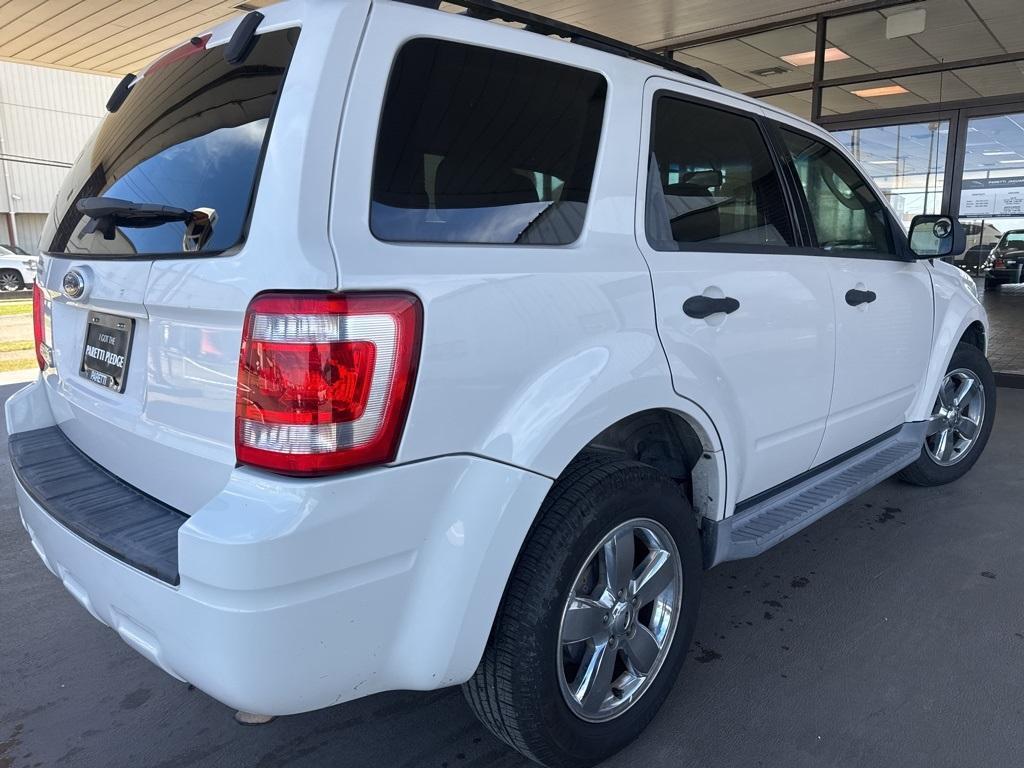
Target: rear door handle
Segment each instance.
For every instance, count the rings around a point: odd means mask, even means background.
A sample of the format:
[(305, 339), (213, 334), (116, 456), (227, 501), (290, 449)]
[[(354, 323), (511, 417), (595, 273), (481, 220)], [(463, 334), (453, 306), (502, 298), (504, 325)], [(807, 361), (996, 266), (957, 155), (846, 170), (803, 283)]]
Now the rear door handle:
[(689, 297), (683, 304), (683, 312), (691, 318), (703, 319), (718, 313), (730, 314), (740, 307), (739, 301), (732, 297), (714, 298), (702, 295)]
[(877, 296), (875, 292), (868, 290), (851, 289), (846, 293), (845, 298), (848, 305), (853, 306), (858, 306), (862, 304), (875, 302)]

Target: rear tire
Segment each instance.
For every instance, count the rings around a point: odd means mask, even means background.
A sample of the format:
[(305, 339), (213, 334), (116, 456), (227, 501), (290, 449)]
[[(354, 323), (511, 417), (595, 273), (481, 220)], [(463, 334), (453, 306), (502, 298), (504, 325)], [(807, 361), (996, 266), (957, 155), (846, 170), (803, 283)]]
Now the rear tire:
[[(698, 612), (703, 571), (700, 541), (694, 513), (675, 482), (647, 465), (589, 453), (574, 462), (549, 492), (513, 570), (480, 666), (463, 688), (469, 706), (491, 732), (527, 757), (550, 768), (580, 768), (591, 766), (620, 750), (637, 737), (659, 709), (678, 674), (690, 644)], [(669, 551), (677, 557), (671, 575), (678, 587), (657, 594), (671, 596), (672, 607), (648, 609), (640, 585), (654, 562), (672, 563)], [(648, 623), (657, 626), (656, 617), (673, 622), (647, 675), (638, 675), (632, 660)], [(603, 606), (590, 598), (600, 593), (610, 606), (602, 624), (600, 607), (595, 617), (596, 632), (585, 631), (586, 640), (566, 640), (571, 633), (570, 608)], [(610, 652), (606, 689), (592, 688), (602, 695), (574, 698), (573, 687), (590, 663), (594, 680), (601, 681), (604, 658), (600, 653)], [(618, 552), (628, 552), (632, 570), (609, 567), (601, 578), (595, 565), (619, 562)], [(610, 585), (624, 576), (629, 585), (621, 599)], [(654, 548), (646, 549), (642, 536), (653, 531)], [(617, 544), (627, 530), (630, 544)], [(629, 687), (636, 680), (644, 681), (638, 689)]]
[[(934, 486), (949, 483), (962, 477), (981, 456), (990, 435), (996, 411), (996, 385), (992, 370), (985, 356), (977, 347), (960, 342), (955, 350), (933, 409), (931, 432), (917, 460), (897, 475), (901, 480), (917, 486)], [(958, 404), (953, 402), (955, 392), (973, 377), (974, 382)], [(969, 445), (961, 430), (974, 432)], [(948, 430), (947, 441), (940, 445), (941, 435)], [(967, 428), (979, 421), (973, 430)]]
[(986, 292), (995, 291), (1003, 284), (1002, 281), (985, 278), (984, 289)]

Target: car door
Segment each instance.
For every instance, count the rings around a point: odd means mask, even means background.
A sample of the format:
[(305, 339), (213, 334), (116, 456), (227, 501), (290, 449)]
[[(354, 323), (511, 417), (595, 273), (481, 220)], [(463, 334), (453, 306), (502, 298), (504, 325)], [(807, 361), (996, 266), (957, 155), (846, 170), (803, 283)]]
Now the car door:
[(830, 460), (902, 425), (922, 382), (930, 357), (933, 320), (933, 295), (928, 265), (908, 257), (903, 233), (899, 231), (881, 198), (850, 159), (827, 139), (784, 125), (777, 126), (781, 149), (788, 155), (815, 246), (827, 265), (833, 293), (836, 318), (836, 372), (827, 426), (815, 464)]
[(808, 470), (816, 454), (825, 428), (832, 385), (834, 358), (834, 317), (832, 293), (824, 260), (803, 252), (785, 187), (762, 125), (760, 111), (747, 102), (654, 77), (646, 85), (636, 238), (652, 272), (658, 330), (669, 361), (675, 391), (705, 407), (725, 435), (732, 498), (745, 500)]

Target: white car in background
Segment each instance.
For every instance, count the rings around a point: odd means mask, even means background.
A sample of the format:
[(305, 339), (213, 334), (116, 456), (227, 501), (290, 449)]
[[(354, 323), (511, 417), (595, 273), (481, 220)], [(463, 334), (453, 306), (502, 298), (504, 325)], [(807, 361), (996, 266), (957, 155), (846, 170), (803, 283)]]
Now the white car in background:
[(19, 253), (20, 249), (15, 250), (6, 245), (0, 245), (0, 292), (11, 292), (21, 290), (32, 285), (36, 280), (37, 259), (23, 252)]

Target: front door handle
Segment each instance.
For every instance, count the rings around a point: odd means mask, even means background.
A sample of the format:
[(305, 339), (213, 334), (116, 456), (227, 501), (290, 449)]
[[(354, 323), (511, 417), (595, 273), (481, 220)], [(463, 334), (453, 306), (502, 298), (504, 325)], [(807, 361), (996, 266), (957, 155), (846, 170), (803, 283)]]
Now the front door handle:
[(732, 297), (714, 298), (702, 295), (689, 297), (683, 304), (683, 312), (691, 318), (703, 319), (718, 313), (730, 314), (738, 309), (740, 305), (739, 301)]
[(853, 306), (858, 306), (862, 304), (875, 302), (877, 296), (875, 292), (868, 290), (851, 289), (846, 293), (845, 298), (848, 305)]

